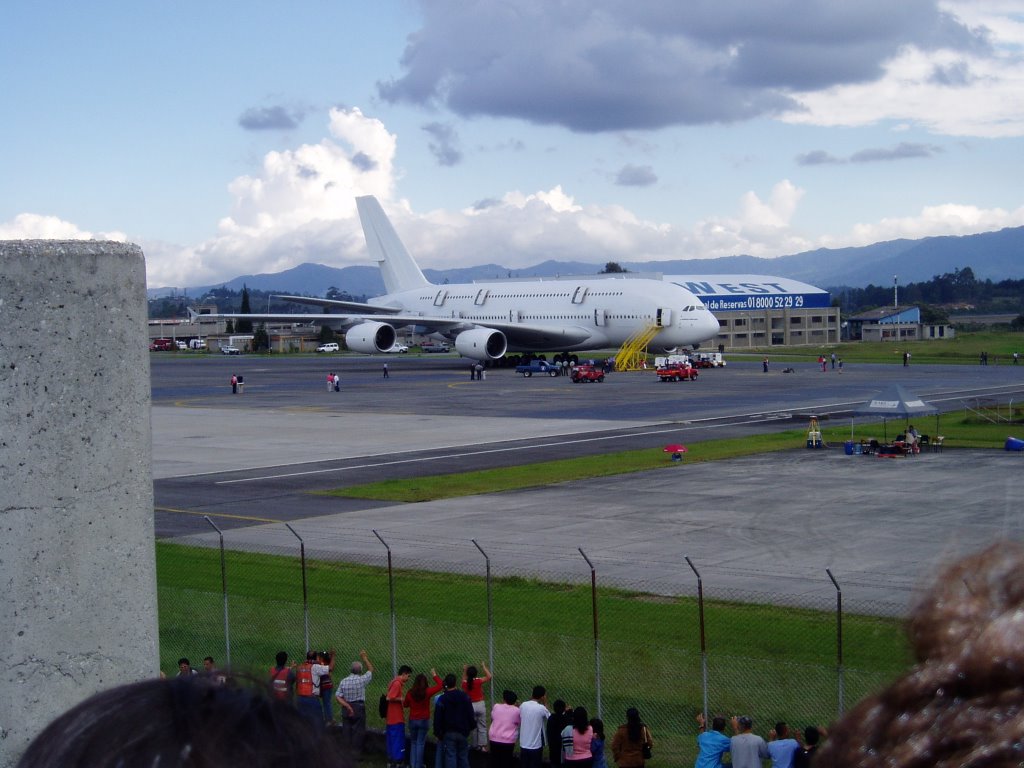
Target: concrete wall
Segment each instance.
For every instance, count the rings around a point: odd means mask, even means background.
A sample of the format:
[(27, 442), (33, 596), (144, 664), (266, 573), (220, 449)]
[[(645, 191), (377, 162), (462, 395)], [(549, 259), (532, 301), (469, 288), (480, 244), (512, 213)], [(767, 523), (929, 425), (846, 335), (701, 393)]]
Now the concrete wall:
[(158, 660), (150, 431), (150, 394), (144, 259), (140, 247), (120, 243), (85, 241), (0, 241), (0, 560), (0, 584), (4, 588), (0, 616), (0, 766), (12, 765), (37, 732), (57, 716), (93, 693), (113, 685), (157, 675)]

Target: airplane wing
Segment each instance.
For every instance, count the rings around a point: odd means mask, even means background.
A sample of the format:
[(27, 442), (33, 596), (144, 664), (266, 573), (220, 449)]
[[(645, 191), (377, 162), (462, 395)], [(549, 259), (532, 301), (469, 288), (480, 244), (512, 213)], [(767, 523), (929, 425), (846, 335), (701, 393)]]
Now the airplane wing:
[(541, 350), (558, 349), (582, 343), (591, 337), (591, 332), (583, 326), (562, 326), (558, 327), (501, 321), (490, 321), (483, 323), (456, 317), (428, 316), (404, 313), (382, 314), (388, 308), (374, 307), (375, 313), (304, 313), (259, 313), (241, 314), (233, 313), (200, 315), (189, 307), (190, 319), (202, 317), (213, 319), (249, 320), (255, 322), (272, 322), (325, 325), (335, 329), (344, 329), (366, 322), (386, 323), (395, 327), (417, 326), (427, 333), (440, 333), (453, 338), (462, 332), (474, 329), (490, 329), (503, 333), (510, 347)]
[(285, 295), (274, 294), (274, 297), (294, 303), (303, 304), (341, 311), (370, 314), (387, 313), (394, 313), (400, 311), (400, 307), (394, 307), (350, 301), (328, 299), (313, 297)]

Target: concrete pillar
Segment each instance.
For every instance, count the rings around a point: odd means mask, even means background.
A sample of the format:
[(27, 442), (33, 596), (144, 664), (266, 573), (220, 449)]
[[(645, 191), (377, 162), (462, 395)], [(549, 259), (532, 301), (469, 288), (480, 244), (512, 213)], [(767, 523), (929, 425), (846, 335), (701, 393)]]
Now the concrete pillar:
[(139, 246), (108, 241), (0, 241), (0, 562), (0, 629), (0, 766), (13, 766), (31, 739), (56, 716), (102, 688), (158, 675), (158, 651), (150, 431), (150, 392), (144, 257)]

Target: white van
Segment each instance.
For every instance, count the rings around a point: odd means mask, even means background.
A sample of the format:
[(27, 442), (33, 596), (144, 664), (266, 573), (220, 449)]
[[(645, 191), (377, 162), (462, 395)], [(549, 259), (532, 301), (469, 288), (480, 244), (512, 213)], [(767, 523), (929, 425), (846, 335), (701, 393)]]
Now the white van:
[(192, 339), (189, 343), (189, 348), (194, 350), (207, 349), (206, 339), (196, 338), (198, 339)]
[(318, 346), (316, 351), (320, 353), (339, 352), (339, 344), (335, 342), (328, 342), (330, 343), (325, 343)]

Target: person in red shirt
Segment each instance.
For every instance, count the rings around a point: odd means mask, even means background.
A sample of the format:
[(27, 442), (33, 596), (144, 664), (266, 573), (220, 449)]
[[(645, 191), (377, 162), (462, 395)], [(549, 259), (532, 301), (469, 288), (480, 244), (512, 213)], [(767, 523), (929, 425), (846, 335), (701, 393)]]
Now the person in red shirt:
[(386, 726), (386, 740), (389, 768), (395, 768), (403, 763), (405, 759), (404, 697), (403, 690), (405, 684), (411, 675), (411, 668), (407, 665), (403, 665), (399, 668), (397, 676), (390, 682), (386, 695), (387, 703)]
[(473, 707), (476, 723), (475, 729), (470, 736), (470, 747), (476, 749), (487, 751), (488, 740), (486, 710), (486, 703), (484, 699), (484, 685), (492, 679), (492, 675), (486, 664), (481, 662), (480, 667), (484, 673), (483, 677), (476, 676), (478, 672), (476, 666), (464, 666), (462, 688), (468, 695)]
[(432, 667), (430, 671), (434, 682), (434, 686), (429, 686), (427, 676), (422, 673), (417, 674), (411, 687), (404, 699), (404, 707), (409, 709), (410, 755), (409, 768), (424, 768), (424, 751), (427, 735), (430, 728), (430, 704), (432, 697), (443, 689), (443, 681)]

